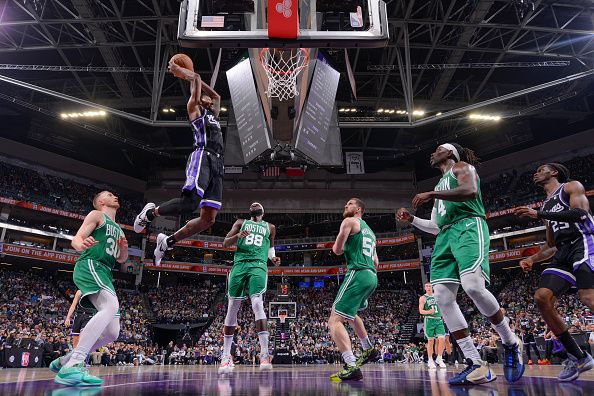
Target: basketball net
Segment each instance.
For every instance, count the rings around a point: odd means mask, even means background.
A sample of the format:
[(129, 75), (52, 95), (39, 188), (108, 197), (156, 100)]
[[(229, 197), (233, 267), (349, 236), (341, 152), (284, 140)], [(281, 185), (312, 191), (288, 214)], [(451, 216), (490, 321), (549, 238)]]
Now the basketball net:
[(300, 72), (307, 66), (309, 59), (309, 54), (307, 50), (302, 48), (281, 50), (282, 49), (264, 48), (260, 53), (260, 60), (267, 75), (268, 79), (268, 88), (265, 92), (269, 98), (277, 98), (281, 101), (293, 98), (299, 95), (296, 80)]
[(286, 320), (287, 316), (287, 313), (279, 313), (279, 319), (281, 324), (284, 324)]

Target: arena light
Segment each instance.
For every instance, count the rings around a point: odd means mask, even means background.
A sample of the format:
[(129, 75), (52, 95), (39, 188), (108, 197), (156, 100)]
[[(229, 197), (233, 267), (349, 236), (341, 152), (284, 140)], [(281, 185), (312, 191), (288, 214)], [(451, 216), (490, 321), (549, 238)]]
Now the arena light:
[(105, 111), (101, 110), (97, 111), (89, 111), (79, 112), (61, 113), (61, 118), (63, 119), (74, 118), (91, 118), (104, 117), (108, 114)]
[(377, 110), (377, 113), (382, 113), (385, 111), (383, 110), (385, 109), (381, 108)]
[(397, 110), (396, 113), (401, 115), (406, 114), (407, 114), (407, 112), (403, 110)]
[(438, 116), (442, 115), (442, 112), (438, 112), (437, 114), (436, 112), (436, 116)]
[(162, 109), (162, 112), (165, 113), (174, 113), (176, 112), (174, 108), (170, 107), (166, 107)]
[(358, 110), (356, 108), (352, 108), (351, 107), (350, 112), (355, 112)]
[(221, 107), (220, 110), (222, 112), (227, 112), (228, 109), (225, 107)]
[(472, 120), (490, 121), (494, 121), (496, 122), (501, 120), (501, 116), (497, 115), (483, 114), (479, 114), (471, 113), (473, 114), (469, 114), (468, 118)]
[(423, 116), (425, 113), (425, 111), (421, 110), (414, 110), (413, 113), (413, 115), (418, 116)]

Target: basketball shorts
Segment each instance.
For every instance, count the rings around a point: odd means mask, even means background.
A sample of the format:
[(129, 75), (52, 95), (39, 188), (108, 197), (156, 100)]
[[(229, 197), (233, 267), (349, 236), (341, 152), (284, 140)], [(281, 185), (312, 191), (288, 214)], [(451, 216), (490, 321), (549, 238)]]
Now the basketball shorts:
[(359, 311), (366, 309), (368, 305), (368, 299), (375, 290), (377, 286), (377, 275), (374, 271), (367, 269), (361, 269), (359, 270), (348, 270), (343, 281), (333, 304), (334, 311), (339, 315), (348, 320), (353, 320)]
[(559, 247), (549, 266), (542, 272), (539, 283), (539, 288), (546, 288), (552, 290), (555, 296), (559, 296), (572, 287), (579, 289), (594, 289), (594, 242), (588, 240), (588, 236), (584, 237), (581, 236), (572, 242), (563, 245)]
[(428, 339), (433, 339), (439, 337), (445, 337), (446, 331), (445, 333), (445, 328), (444, 323), (442, 319), (426, 317), (424, 320), (424, 327), (425, 337)]
[(189, 156), (186, 168), (186, 180), (182, 190), (190, 191), (195, 190), (197, 194), (201, 197), (200, 208), (207, 206), (220, 210), (222, 206), (223, 178), (224, 172), (224, 161), (222, 156), (213, 153), (202, 148), (198, 148)]
[(441, 230), (437, 237), (431, 260), (430, 277), (432, 285), (443, 283), (453, 283), (460, 284), (460, 276), (480, 270), (487, 283), (490, 284), (489, 251), (490, 242), (488, 226), (484, 219), (477, 217), (472, 217), (461, 220)]
[(75, 317), (72, 325), (71, 332), (70, 336), (79, 336), (81, 331), (87, 324), (92, 317), (93, 315), (86, 313), (78, 313)]
[[(94, 305), (89, 301), (88, 296), (97, 293), (102, 290), (104, 290), (116, 296), (115, 289), (113, 285), (113, 275), (111, 269), (107, 266), (97, 261), (86, 259), (77, 261), (73, 273), (73, 280), (78, 289), (82, 292), (81, 298), (79, 303), (82, 308), (89, 309), (95, 309)], [(119, 316), (119, 309), (116, 315)]]
[(262, 264), (261, 262), (243, 262), (239, 263), (235, 263), (228, 277), (228, 298), (242, 300), (253, 296), (262, 295), (267, 291), (267, 270), (266, 263)]

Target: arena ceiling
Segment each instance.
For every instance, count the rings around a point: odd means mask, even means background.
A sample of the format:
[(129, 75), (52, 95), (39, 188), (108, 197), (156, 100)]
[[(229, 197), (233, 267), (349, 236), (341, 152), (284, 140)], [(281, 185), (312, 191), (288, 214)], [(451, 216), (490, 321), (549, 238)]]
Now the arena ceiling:
[[(594, 101), (592, 73), (594, 66), (594, 4), (589, 0), (388, 0), (391, 44), (383, 49), (349, 49), (348, 54), (355, 75), (357, 98), (353, 96), (346, 74), (344, 50), (323, 50), (333, 66), (342, 73), (337, 101), (339, 108), (357, 109), (340, 115), (344, 149), (364, 151), (368, 171), (407, 164), (424, 174), (427, 153), (439, 142), (455, 139), (474, 148), (485, 158), (581, 131), (594, 124)], [(192, 56), (197, 71), (209, 82), (219, 52), (215, 49), (180, 49), (176, 40), (179, 2), (151, 0), (6, 0), (0, 7), (0, 109), (3, 136), (135, 176), (148, 177), (157, 166), (181, 167), (191, 141), (185, 129), (168, 127), (169, 123), (184, 120), (188, 85), (164, 72), (168, 57), (182, 51)], [(62, 120), (59, 113), (80, 110), (81, 106), (25, 87), (26, 83), (141, 116), (143, 121), (112, 115), (100, 121)], [(503, 116), (498, 123), (468, 120), (468, 113), (487, 99), (493, 102), (479, 111)], [(243, 49), (223, 49), (221, 70), (227, 70), (247, 54)], [(430, 117), (424, 125), (410, 127), (412, 122), (460, 108), (467, 109), (434, 122)], [(215, 87), (230, 106), (226, 77), (220, 73)], [(410, 115), (377, 113), (380, 108), (408, 110)], [(101, 151), (110, 152), (101, 158), (89, 154)], [(176, 108), (176, 113), (162, 113), (162, 108)], [(412, 110), (423, 110), (426, 114), (413, 117)], [(564, 77), (568, 80), (560, 84), (551, 83)], [(498, 99), (505, 95), (512, 96), (508, 101)]]

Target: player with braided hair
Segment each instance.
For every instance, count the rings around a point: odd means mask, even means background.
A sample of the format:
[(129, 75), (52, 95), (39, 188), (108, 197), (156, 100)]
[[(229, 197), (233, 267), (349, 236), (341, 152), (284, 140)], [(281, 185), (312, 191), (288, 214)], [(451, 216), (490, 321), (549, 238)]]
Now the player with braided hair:
[(430, 276), (438, 306), (445, 322), (467, 359), (467, 367), (459, 374), (448, 381), (452, 385), (480, 384), (493, 381), (496, 377), (486, 362), (482, 360), (469, 334), (468, 325), (456, 301), (456, 297), (460, 285), (473, 301), (480, 312), (486, 316), (500, 336), (505, 349), (504, 374), (509, 383), (520, 379), (524, 371), (522, 356), (522, 342), (510, 329), (509, 322), (495, 297), (485, 286), (490, 281), (489, 254), (490, 239), (480, 188), (480, 181), (475, 166), (480, 161), (474, 152), (455, 143), (447, 143), (439, 146), (430, 158), (430, 165), (439, 169), (443, 176), (433, 191), (420, 193), (415, 196), (412, 203), (415, 210), (424, 203), (435, 200), (430, 221), (411, 215), (406, 208), (399, 209), (396, 216), (398, 221), (408, 221), (421, 230), (437, 236), (431, 262)]

